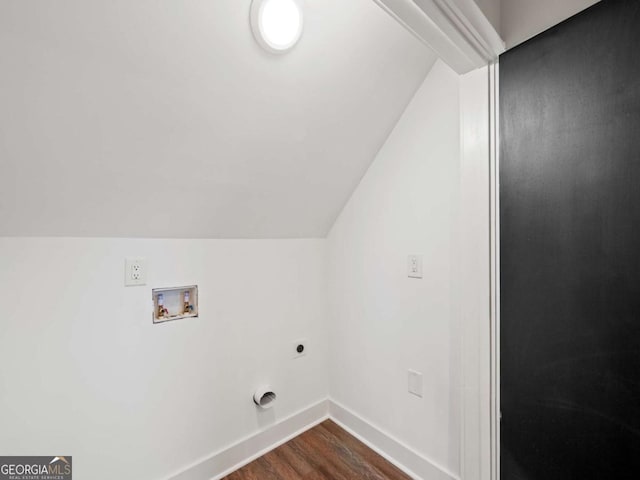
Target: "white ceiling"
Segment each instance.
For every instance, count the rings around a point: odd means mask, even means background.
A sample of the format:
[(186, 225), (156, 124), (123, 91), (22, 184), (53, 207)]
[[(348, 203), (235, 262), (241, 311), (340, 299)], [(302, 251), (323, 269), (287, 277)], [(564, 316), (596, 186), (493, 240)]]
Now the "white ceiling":
[(0, 235), (126, 236), (131, 237), (311, 237), (324, 236), (432, 65), (436, 57), (371, 0), (306, 0), (305, 29), (301, 42), (288, 54), (276, 57), (260, 50), (249, 30), (249, 0), (66, 0), (46, 1), (0, 0)]
[(598, 2), (600, 0), (538, 0), (534, 1), (528, 0), (501, 0), (501, 34), (506, 43), (507, 48), (511, 48), (552, 27)]

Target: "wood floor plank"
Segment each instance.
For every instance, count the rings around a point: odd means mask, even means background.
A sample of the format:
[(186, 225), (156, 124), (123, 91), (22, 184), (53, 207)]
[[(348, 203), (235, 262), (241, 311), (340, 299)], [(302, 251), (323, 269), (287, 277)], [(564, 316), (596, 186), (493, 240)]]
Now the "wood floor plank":
[(291, 463), (285, 460), (282, 452), (288, 449), (284, 445), (282, 448), (274, 450), (266, 454), (263, 458), (266, 462), (271, 470), (276, 476), (278, 479), (287, 478), (295, 478), (301, 476)]
[(290, 442), (273, 451), (279, 458), (280, 462), (290, 465), (299, 477), (303, 478), (311, 473), (315, 471), (313, 467), (304, 457), (294, 449), (292, 443)]
[(316, 427), (306, 435), (299, 437), (298, 441), (302, 444), (308, 457), (318, 466), (326, 468), (331, 475), (335, 477), (335, 480), (349, 480), (357, 478), (361, 478), (348, 462), (341, 458), (337, 448), (322, 438), (318, 433), (319, 427)]
[(329, 429), (327, 424), (323, 425), (324, 434), (332, 438), (334, 443), (341, 446), (341, 450), (351, 457), (355, 463), (357, 461), (360, 469), (363, 473), (369, 472), (367, 478), (385, 479), (390, 478), (394, 479), (398, 478), (405, 479), (404, 474), (398, 469), (361, 442), (334, 424), (333, 425), (341, 431), (342, 435), (336, 435), (334, 430)]
[(366, 457), (367, 461), (374, 466), (386, 476), (390, 479), (407, 480), (411, 480), (411, 477), (407, 475), (381, 456), (368, 447), (343, 429), (330, 419), (322, 424), (324, 428), (331, 432), (348, 448)]
[(353, 450), (348, 448), (335, 436), (330, 432), (325, 429), (323, 425), (319, 425), (314, 431), (313, 441), (325, 447), (326, 456), (331, 462), (337, 470), (348, 472), (348, 478), (355, 478), (365, 480), (387, 480), (368, 463), (365, 458)]
[(411, 478), (333, 422), (328, 420), (313, 428), (226, 477), (225, 480), (411, 480)]

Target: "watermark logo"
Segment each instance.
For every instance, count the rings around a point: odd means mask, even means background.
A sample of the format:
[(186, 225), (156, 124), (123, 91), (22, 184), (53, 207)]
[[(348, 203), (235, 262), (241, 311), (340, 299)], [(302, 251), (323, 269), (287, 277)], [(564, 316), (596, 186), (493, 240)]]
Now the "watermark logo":
[(0, 456), (0, 480), (72, 480), (72, 456), (24, 456), (20, 457)]

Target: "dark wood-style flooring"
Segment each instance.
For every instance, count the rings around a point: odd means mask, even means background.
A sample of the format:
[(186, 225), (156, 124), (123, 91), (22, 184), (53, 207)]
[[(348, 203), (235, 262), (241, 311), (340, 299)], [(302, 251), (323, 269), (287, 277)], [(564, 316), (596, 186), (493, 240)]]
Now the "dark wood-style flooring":
[(327, 420), (226, 477), (225, 480), (356, 480), (360, 479), (373, 480), (407, 480), (411, 478), (331, 421)]

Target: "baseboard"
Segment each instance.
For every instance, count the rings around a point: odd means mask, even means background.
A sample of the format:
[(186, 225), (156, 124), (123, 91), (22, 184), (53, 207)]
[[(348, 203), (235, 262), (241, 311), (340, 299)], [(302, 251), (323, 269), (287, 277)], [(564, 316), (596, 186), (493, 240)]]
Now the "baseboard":
[(457, 476), (449, 472), (342, 405), (330, 399), (325, 399), (285, 418), (267, 429), (252, 435), (220, 451), (195, 462), (181, 471), (170, 476), (165, 480), (220, 480), (231, 473), (329, 418), (407, 474), (416, 480), (461, 480)]
[(195, 462), (181, 471), (168, 477), (167, 480), (218, 480), (256, 459), (307, 430), (327, 419), (329, 410), (329, 400), (323, 400), (315, 404), (291, 415), (268, 428), (244, 439), (227, 448)]
[(345, 407), (330, 399), (329, 404), (329, 417), (336, 423), (411, 477), (417, 480), (459, 480), (459, 477), (448, 471), (431, 460), (425, 457)]

